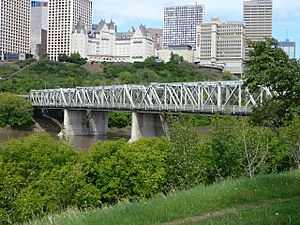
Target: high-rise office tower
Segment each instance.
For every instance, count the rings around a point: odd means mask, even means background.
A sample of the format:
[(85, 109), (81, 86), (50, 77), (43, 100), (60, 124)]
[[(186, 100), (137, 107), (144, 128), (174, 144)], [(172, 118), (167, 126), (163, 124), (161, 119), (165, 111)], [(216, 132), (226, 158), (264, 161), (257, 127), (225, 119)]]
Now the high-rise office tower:
[(288, 39), (284, 40), (286, 41), (279, 42), (279, 46), (284, 50), (289, 57), (291, 59), (295, 59), (296, 57), (296, 43), (294, 42), (292, 42)]
[(31, 13), (30, 34), (30, 51), (34, 58), (39, 59), (47, 55), (47, 42), (48, 20), (48, 2), (32, 1), (31, 4)]
[(87, 30), (91, 30), (92, 26), (92, 0), (49, 0), (48, 4), (49, 9), (48, 24), (48, 35), (47, 37), (48, 41), (47, 48), (47, 52), (49, 59), (54, 60), (58, 60), (59, 55), (64, 55), (62, 54), (70, 55), (71, 39), (71, 35), (75, 27), (80, 19), (86, 27)]
[(0, 0), (0, 60), (4, 60), (5, 56), (11, 54), (29, 53), (29, 49), (30, 43), (29, 45), (30, 13), (30, 4), (31, 0)]
[(271, 37), (272, 37), (272, 6), (273, 8), (272, 0), (251, 0), (249, 1), (244, 1), (244, 8), (243, 12), (245, 28), (245, 36), (247, 40), (256, 41), (260, 41), (266, 38)]
[(245, 49), (244, 24), (241, 22), (223, 22), (218, 18), (214, 18), (209, 22), (207, 22), (197, 25), (197, 41), (195, 59), (202, 64), (222, 64), (226, 70), (234, 74), (241, 75), (243, 72), (243, 63), (245, 56)]
[(148, 31), (153, 39), (155, 43), (155, 50), (161, 50), (163, 45), (163, 29), (153, 28), (148, 28)]
[(166, 7), (164, 10), (164, 17), (163, 40), (163, 48), (167, 48), (170, 46), (176, 46), (189, 45), (195, 48), (196, 42), (196, 25), (204, 21), (204, 5), (199, 5), (196, 3), (190, 3), (190, 4), (183, 6)]

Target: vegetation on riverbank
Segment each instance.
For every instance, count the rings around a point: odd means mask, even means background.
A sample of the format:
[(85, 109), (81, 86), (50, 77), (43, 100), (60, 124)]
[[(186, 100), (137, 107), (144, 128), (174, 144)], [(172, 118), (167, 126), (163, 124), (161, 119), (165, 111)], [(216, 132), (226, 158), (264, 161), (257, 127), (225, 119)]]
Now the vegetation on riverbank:
[[(0, 63), (0, 93), (4, 92), (8, 92), (16, 94), (26, 94), (33, 89), (56, 88), (63, 87), (68, 88), (80, 86), (93, 86), (117, 84), (148, 84), (152, 82), (179, 82), (200, 81), (230, 79), (235, 78), (227, 73), (220, 74), (201, 70), (195, 65), (183, 61), (181, 57), (173, 55), (171, 61), (167, 63), (156, 62), (155, 58), (150, 58), (141, 63), (104, 63), (100, 64), (96, 63), (83, 65), (81, 59), (75, 56), (69, 60), (64, 60), (68, 62), (56, 62), (45, 59), (38, 61), (31, 59), (14, 63)], [(122, 128), (131, 125), (131, 114), (112, 112), (110, 114), (109, 127)], [(28, 119), (32, 114), (28, 113)], [(10, 124), (2, 124), (2, 126)], [(25, 125), (22, 122), (21, 126)]]
[(233, 79), (231, 75), (227, 73), (213, 73), (209, 70), (205, 71), (199, 69), (196, 65), (185, 62), (179, 57), (174, 55), (171, 61), (167, 63), (156, 62), (154, 58), (150, 58), (140, 63), (95, 63), (83, 66), (73, 63), (56, 62), (45, 59), (39, 61), (31, 60), (32, 59), (21, 62), (13, 63), (0, 63), (0, 92), (27, 93), (32, 89), (57, 88), (68, 88), (80, 86), (93, 86), (117, 84), (148, 84), (152, 82), (179, 82)]
[(87, 224), (92, 225), (120, 225), (134, 225), (161, 224), (170, 225), (181, 224), (240, 225), (259, 225), (263, 224), (286, 225), (299, 224), (300, 218), (300, 172), (296, 171), (282, 174), (259, 176), (253, 179), (245, 179), (231, 180), (208, 186), (200, 185), (188, 191), (175, 193), (168, 196), (158, 196), (148, 201), (129, 203), (123, 203), (118, 206), (101, 209), (95, 209), (87, 211), (72, 210), (68, 210), (62, 214), (49, 216), (43, 219), (34, 221), (28, 224), (33, 225), (83, 225)]
[(0, 94), (0, 127), (5, 127), (10, 126), (13, 128), (18, 128), (27, 127), (31, 125), (32, 123), (33, 109), (30, 103), (24, 97), (20, 96), (16, 96), (12, 94), (8, 93), (2, 93), (4, 94)]
[(191, 126), (195, 123), (187, 122), (182, 118), (174, 117), (168, 139), (143, 139), (131, 144), (124, 141), (111, 141), (94, 145), (88, 153), (79, 153), (68, 143), (61, 141), (56, 141), (44, 134), (11, 141), (0, 147), (0, 223), (20, 222), (30, 219), (66, 210), (71, 207), (83, 210), (98, 207), (104, 207), (124, 202), (150, 198), (156, 195), (169, 193), (180, 190), (185, 190), (200, 184), (209, 184), (232, 178), (238, 178), (242, 176), (253, 177), (258, 174), (266, 174), (287, 171), (298, 167), (297, 153), (299, 144), (299, 132), (300, 120), (296, 120), (291, 124), (275, 131), (265, 128), (253, 126), (242, 119), (214, 119), (211, 135), (204, 139), (197, 133), (197, 129)]

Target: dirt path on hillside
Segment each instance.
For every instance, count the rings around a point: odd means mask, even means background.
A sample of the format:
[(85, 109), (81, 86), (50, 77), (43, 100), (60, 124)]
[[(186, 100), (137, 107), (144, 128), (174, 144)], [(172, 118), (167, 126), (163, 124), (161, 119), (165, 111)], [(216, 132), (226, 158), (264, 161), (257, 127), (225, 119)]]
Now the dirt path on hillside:
[(260, 202), (251, 204), (243, 205), (237, 208), (238, 207), (227, 208), (223, 210), (205, 213), (202, 214), (198, 216), (189, 217), (182, 219), (175, 220), (170, 222), (164, 223), (161, 225), (180, 225), (193, 222), (199, 222), (218, 217), (224, 216), (228, 214), (236, 213), (247, 210), (253, 209), (257, 209), (266, 207), (274, 205), (288, 202), (300, 199), (300, 197), (292, 197), (294, 198), (280, 199), (275, 199), (273, 200)]

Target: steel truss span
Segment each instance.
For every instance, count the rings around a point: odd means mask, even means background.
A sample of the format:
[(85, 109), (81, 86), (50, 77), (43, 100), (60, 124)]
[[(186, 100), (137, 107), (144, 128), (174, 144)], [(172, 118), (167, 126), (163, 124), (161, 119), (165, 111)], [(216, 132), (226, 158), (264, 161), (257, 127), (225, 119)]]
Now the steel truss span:
[(261, 87), (257, 93), (250, 93), (249, 89), (243, 86), (243, 81), (220, 81), (216, 82), (202, 82), (180, 83), (153, 83), (147, 86), (141, 85), (123, 85), (88, 87), (67, 88), (38, 90), (31, 90), (29, 98), (34, 107), (49, 108), (86, 109), (109, 111), (140, 111), (144, 112), (195, 113), (204, 113), (209, 114), (216, 113), (245, 114), (251, 113), (253, 108), (264, 101), (265, 98), (272, 96), (271, 92), (265, 87)]

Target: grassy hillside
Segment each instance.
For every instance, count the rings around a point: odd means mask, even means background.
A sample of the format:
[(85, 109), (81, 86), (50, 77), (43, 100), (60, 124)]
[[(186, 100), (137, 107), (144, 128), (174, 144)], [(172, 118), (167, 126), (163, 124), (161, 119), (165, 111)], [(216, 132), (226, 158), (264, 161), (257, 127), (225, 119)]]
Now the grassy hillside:
[(208, 186), (200, 186), (188, 191), (173, 194), (169, 196), (159, 196), (149, 201), (133, 203), (123, 203), (116, 207), (80, 212), (75, 210), (71, 210), (59, 215), (50, 216), (46, 219), (38, 220), (28, 224), (35, 224), (48, 225), (52, 224), (77, 225), (94, 224), (113, 225), (128, 224), (135, 225), (158, 224), (172, 225), (179, 224), (212, 224), (217, 225), (226, 224), (230, 225), (237, 224), (255, 224), (259, 225), (264, 224), (300, 224), (300, 171), (295, 171), (290, 173), (256, 177), (255, 179), (242, 179), (234, 181), (228, 181)]
[(213, 80), (232, 79), (231, 75), (227, 73), (216, 74), (209, 71), (200, 71), (196, 65), (176, 60), (168, 63), (158, 63), (153, 59), (149, 59), (142, 63), (105, 63), (99, 64), (95, 63), (91, 64), (89, 63), (83, 66), (72, 63), (65, 63), (46, 60), (34, 61), (36, 60), (29, 60), (12, 63), (0, 63), (0, 92), (28, 93), (32, 89), (52, 88), (63, 87), (90, 86), (116, 84), (148, 84), (152, 82), (173, 82), (202, 81)]

